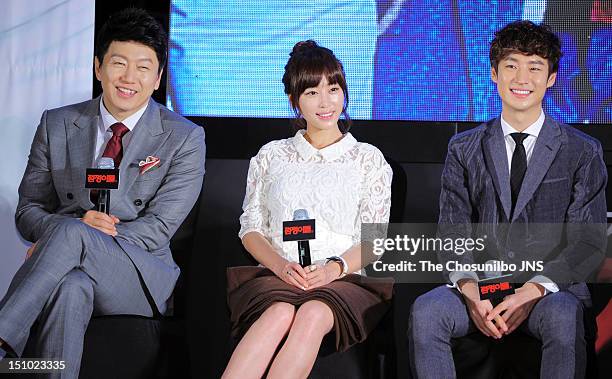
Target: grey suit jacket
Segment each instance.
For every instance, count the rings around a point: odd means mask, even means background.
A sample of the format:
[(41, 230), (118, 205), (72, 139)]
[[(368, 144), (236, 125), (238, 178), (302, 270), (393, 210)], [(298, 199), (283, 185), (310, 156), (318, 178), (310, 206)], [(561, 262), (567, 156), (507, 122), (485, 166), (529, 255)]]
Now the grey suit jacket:
[[(454, 136), (450, 141), (443, 174), (440, 200), (439, 235), (444, 238), (456, 238), (469, 237), (476, 227), (478, 236), (487, 235), (486, 251), (467, 253), (462, 256), (445, 253), (439, 254), (439, 259), (445, 262), (451, 259), (466, 263), (474, 263), (494, 259), (519, 265), (522, 260), (544, 260), (544, 271), (536, 273), (549, 278), (563, 289), (572, 283), (584, 281), (599, 265), (603, 259), (606, 247), (606, 206), (605, 191), (607, 175), (599, 142), (574, 128), (547, 117), (534, 147), (512, 217), (509, 171), (503, 134), (499, 117), (474, 129)], [(534, 276), (533, 271), (522, 275), (518, 272), (517, 279), (525, 281)]]
[[(140, 272), (158, 308), (162, 310), (173, 289), (180, 271), (173, 260), (169, 247), (170, 239), (193, 206), (200, 192), (204, 174), (205, 150), (203, 129), (150, 99), (147, 109), (132, 131), (133, 135), (120, 164), (119, 189), (112, 192), (110, 212), (122, 220), (117, 226), (118, 235), (115, 239), (130, 257)], [(19, 200), (15, 217), (18, 230), (25, 239), (34, 242), (64, 217), (81, 217), (86, 211), (95, 208), (85, 186), (85, 170), (92, 165), (99, 119), (99, 98), (92, 100), (44, 112), (32, 143), (28, 163), (19, 188)], [(156, 168), (141, 175), (138, 163), (149, 155), (159, 157), (162, 163)]]

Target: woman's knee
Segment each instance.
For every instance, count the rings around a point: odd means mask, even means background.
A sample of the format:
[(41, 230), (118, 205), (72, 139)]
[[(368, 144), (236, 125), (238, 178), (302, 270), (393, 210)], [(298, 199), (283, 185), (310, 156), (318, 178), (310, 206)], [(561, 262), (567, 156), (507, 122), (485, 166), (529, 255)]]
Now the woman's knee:
[(314, 301), (309, 301), (299, 307), (296, 316), (296, 320), (298, 319), (303, 320), (313, 327), (318, 327), (327, 332), (333, 327), (334, 319), (333, 313), (331, 309), (328, 305), (321, 301), (313, 300)]
[(292, 323), (294, 319), (295, 313), (295, 306), (291, 304), (283, 302), (275, 302), (265, 311), (265, 315), (267, 319), (271, 320), (271, 323), (277, 327), (280, 327), (284, 329), (289, 328)]

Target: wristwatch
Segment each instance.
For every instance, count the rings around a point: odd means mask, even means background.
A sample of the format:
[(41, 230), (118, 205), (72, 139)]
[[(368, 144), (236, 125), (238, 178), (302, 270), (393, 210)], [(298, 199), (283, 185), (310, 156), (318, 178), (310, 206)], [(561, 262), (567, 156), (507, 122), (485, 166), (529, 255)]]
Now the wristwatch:
[(341, 274), (340, 274), (339, 278), (342, 278), (348, 274), (348, 265), (345, 259), (339, 256), (332, 256), (327, 258), (326, 263), (327, 263), (331, 261), (336, 262), (340, 264), (342, 268)]

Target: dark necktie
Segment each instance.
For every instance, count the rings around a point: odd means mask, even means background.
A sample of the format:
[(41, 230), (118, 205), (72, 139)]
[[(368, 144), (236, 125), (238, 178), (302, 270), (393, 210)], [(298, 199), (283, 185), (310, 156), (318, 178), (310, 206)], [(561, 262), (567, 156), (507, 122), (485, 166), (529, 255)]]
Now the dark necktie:
[(527, 161), (525, 148), (523, 142), (528, 135), (527, 133), (511, 133), (510, 135), (514, 140), (516, 145), (512, 156), (511, 165), (511, 172), (510, 179), (512, 203), (512, 213), (513, 213), (527, 167)]
[[(116, 123), (110, 126), (113, 133), (113, 135), (109, 141), (108, 141), (104, 151), (102, 157), (106, 157), (114, 159), (114, 167), (117, 168), (119, 167), (123, 154), (122, 138), (129, 130), (124, 124), (120, 123)], [(93, 203), (97, 204), (99, 195), (98, 190), (90, 190), (90, 198)]]
[(113, 135), (107, 144), (103, 153), (102, 157), (106, 157), (114, 159), (115, 168), (118, 168), (122, 158), (123, 154), (122, 138), (129, 130), (124, 124), (120, 123), (116, 123), (110, 126), (113, 133)]

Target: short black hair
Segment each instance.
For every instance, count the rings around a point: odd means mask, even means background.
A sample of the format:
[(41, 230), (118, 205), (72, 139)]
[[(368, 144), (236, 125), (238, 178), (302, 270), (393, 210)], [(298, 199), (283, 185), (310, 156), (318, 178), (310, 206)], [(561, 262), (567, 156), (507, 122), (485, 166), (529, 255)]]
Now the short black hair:
[(554, 33), (548, 25), (544, 24), (536, 24), (527, 20), (511, 22), (495, 33), (495, 37), (491, 43), (490, 52), (490, 60), (491, 66), (497, 71), (499, 62), (504, 59), (509, 55), (515, 53), (526, 55), (537, 55), (548, 60), (549, 66), (549, 75), (558, 71), (559, 61), (562, 55), (560, 39)]
[(163, 69), (167, 59), (167, 36), (165, 31), (161, 24), (146, 11), (138, 8), (127, 8), (113, 14), (109, 18), (100, 29), (96, 38), (95, 49), (95, 55), (101, 64), (110, 44), (114, 41), (131, 41), (139, 43), (152, 48), (155, 52), (159, 62), (158, 74)]

